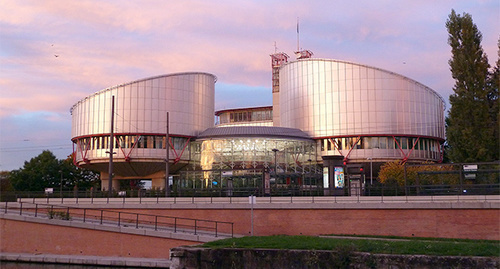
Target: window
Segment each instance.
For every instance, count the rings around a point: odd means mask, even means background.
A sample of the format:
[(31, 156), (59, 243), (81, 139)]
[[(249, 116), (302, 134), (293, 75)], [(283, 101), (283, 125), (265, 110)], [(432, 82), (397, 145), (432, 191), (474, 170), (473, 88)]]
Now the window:
[(187, 140), (186, 138), (180, 137), (171, 137), (171, 139), (174, 149), (178, 150), (182, 150), (186, 144)]
[(342, 140), (341, 138), (337, 138), (336, 140), (335, 138), (336, 145), (338, 150), (342, 150)]
[(401, 138), (397, 137), (395, 137), (395, 140), (393, 144), (394, 144), (394, 148), (399, 149), (401, 145)]
[(387, 147), (387, 137), (379, 137), (379, 148), (382, 149), (386, 149)]
[(125, 137), (127, 136), (118, 136), (117, 138), (119, 145), (119, 147), (124, 148), (125, 148)]
[(155, 139), (155, 148), (161, 149), (165, 147), (163, 147), (164, 137), (160, 136), (156, 136)]
[(369, 144), (372, 142), (372, 138), (370, 137), (366, 137), (363, 141), (364, 145), (362, 146), (366, 149), (371, 149), (372, 147), (373, 146)]
[(364, 138), (352, 138), (354, 139), (354, 143), (356, 143), (356, 149), (363, 149), (363, 142)]
[(387, 142), (388, 149), (394, 149), (395, 147), (395, 143), (394, 139), (396, 138), (390, 137), (386, 139), (388, 139), (388, 144)]
[(96, 137), (92, 140), (94, 140), (94, 149), (100, 149), (100, 137)]
[(400, 139), (400, 142), (401, 140), (400, 145), (402, 149), (408, 149), (408, 138), (404, 137)]
[(109, 147), (108, 145), (109, 137), (102, 137), (102, 148), (104, 149), (108, 149)]
[(349, 143), (349, 139), (351, 138), (342, 138), (342, 140), (343, 148), (347, 150), (351, 149), (351, 144)]

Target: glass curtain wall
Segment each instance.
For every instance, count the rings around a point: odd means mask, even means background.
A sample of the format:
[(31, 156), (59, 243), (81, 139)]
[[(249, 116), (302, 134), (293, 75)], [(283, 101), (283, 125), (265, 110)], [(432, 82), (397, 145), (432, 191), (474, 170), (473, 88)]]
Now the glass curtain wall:
[(271, 186), (303, 186), (305, 175), (311, 173), (311, 167), (316, 165), (316, 149), (314, 141), (286, 139), (275, 139), (251, 137), (247, 138), (233, 138), (196, 141), (191, 143), (192, 160), (189, 168), (182, 171), (177, 184), (179, 188), (262, 188), (264, 178), (268, 175)]

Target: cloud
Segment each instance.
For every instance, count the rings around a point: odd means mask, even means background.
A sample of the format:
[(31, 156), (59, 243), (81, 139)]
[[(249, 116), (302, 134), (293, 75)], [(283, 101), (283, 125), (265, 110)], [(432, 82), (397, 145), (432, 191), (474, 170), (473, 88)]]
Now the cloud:
[[(76, 102), (97, 91), (119, 84), (147, 77), (177, 72), (200, 71), (211, 73), (219, 78), (216, 88), (216, 107), (254, 106), (269, 104), (269, 97), (260, 98), (265, 91), (271, 89), (270, 55), (276, 49), (292, 55), (297, 46), (297, 16), (300, 22), (300, 47), (314, 51), (315, 57), (352, 61), (385, 69), (410, 77), (434, 89), (447, 100), (453, 86), (447, 62), (451, 54), (447, 43), (446, 20), (453, 7), (458, 13), (469, 12), (483, 34), (483, 46), (492, 64), (496, 61), (498, 35), (500, 31), (498, 10), (500, 5), (497, 0), (465, 1), (400, 1), (396, 0), (364, 1), (299, 0), (287, 1), (232, 1), (226, 0), (206, 1), (198, 0), (176, 1), (151, 0), (137, 1), (98, 1), (92, 0), (66, 1), (4, 0), (0, 12), (0, 119), (7, 129), (14, 115), (20, 121), (31, 122), (21, 116), (40, 118), (40, 122), (46, 121), (45, 113), (54, 113), (70, 125), (69, 109)], [(29, 129), (30, 133), (38, 133), (38, 129)], [(62, 140), (70, 141), (69, 133)]]

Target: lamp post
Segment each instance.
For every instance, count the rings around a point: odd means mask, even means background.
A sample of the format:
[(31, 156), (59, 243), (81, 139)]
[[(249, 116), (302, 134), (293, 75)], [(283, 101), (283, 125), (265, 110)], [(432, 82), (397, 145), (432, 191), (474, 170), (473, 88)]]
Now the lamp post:
[(166, 115), (166, 138), (165, 143), (166, 153), (166, 157), (165, 176), (165, 197), (169, 197), (170, 195), (169, 175), (169, 149), (170, 145), (169, 122), (169, 112), (167, 112)]
[(109, 162), (108, 175), (109, 173), (108, 182), (108, 198), (112, 197), (113, 192), (112, 188), (113, 168), (113, 157), (114, 151), (113, 153), (114, 143), (114, 115), (115, 101), (115, 97), (113, 94), (111, 102), (111, 118), (109, 144)]
[(373, 179), (372, 164), (372, 157), (370, 157), (366, 159), (370, 161), (370, 184), (373, 185), (373, 180), (371, 179)]
[(309, 187), (310, 185), (309, 189), (311, 193), (312, 187), (312, 180), (311, 167), (312, 169), (311, 164), (312, 160), (310, 159), (307, 160), (309, 164)]
[(275, 172), (275, 183), (277, 179), (277, 153), (279, 150), (275, 148), (271, 150), (274, 152), (274, 156)]

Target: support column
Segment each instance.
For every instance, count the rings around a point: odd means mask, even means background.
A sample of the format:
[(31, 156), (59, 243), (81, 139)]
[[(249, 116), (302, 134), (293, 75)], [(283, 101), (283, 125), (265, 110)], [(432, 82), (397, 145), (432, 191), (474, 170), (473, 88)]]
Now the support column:
[[(109, 174), (104, 172), (101, 172), (100, 179), (101, 177), (101, 191), (107, 191), (110, 189), (108, 189), (110, 185), (109, 182)], [(120, 184), (119, 179), (115, 178), (113, 178), (111, 184), (113, 190), (118, 191), (120, 188)]]
[(151, 176), (152, 184), (152, 188), (164, 190), (166, 186), (165, 173), (163, 170), (162, 172), (158, 172), (152, 175)]

